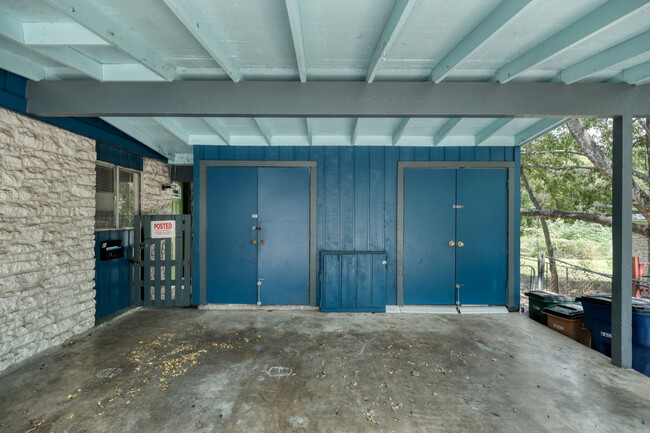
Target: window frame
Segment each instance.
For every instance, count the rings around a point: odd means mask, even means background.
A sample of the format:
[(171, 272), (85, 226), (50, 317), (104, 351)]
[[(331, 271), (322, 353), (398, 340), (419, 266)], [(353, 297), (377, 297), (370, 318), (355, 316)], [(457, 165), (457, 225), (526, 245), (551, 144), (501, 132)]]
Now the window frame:
[(114, 226), (99, 228), (95, 227), (94, 231), (125, 230), (133, 230), (135, 226), (120, 226), (119, 202), (120, 192), (120, 172), (124, 171), (136, 175), (138, 179), (133, 182), (135, 190), (134, 197), (134, 215), (141, 215), (142, 189), (142, 171), (127, 168), (114, 164), (98, 160), (95, 165), (113, 169), (113, 185), (114, 189), (113, 196)]

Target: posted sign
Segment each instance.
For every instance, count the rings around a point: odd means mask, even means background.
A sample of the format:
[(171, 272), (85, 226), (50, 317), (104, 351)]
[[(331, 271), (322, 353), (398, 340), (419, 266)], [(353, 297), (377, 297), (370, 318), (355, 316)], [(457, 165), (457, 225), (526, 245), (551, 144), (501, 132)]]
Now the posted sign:
[(175, 220), (166, 220), (164, 221), (151, 221), (151, 238), (155, 239), (166, 238), (175, 238)]

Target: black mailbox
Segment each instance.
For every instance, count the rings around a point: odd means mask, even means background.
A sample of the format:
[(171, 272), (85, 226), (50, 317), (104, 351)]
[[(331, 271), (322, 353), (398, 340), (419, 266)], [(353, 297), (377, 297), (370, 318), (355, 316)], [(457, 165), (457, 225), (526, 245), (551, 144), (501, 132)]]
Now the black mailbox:
[(116, 259), (124, 257), (124, 247), (122, 246), (122, 242), (119, 238), (118, 240), (110, 240), (102, 242), (100, 246), (100, 260), (102, 261)]

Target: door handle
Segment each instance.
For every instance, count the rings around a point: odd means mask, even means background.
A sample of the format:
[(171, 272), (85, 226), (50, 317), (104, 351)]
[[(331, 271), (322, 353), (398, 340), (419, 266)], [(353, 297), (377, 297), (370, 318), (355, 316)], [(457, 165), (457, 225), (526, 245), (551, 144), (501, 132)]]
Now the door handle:
[(463, 247), (464, 245), (464, 243), (460, 241), (457, 243), (458, 248), (459, 247)]
[(251, 240), (251, 244), (255, 245), (256, 244), (256, 240), (252, 239), (254, 240)]
[(449, 241), (448, 245), (452, 247), (456, 244), (455, 243), (454, 241)]
[(264, 243), (264, 240), (260, 240), (260, 245), (264, 245), (265, 241)]

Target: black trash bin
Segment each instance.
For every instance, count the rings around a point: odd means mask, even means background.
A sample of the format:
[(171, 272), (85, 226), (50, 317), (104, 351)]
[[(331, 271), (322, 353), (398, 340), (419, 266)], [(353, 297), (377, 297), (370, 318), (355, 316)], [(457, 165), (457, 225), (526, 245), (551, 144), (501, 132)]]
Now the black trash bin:
[(547, 319), (546, 315), (542, 314), (542, 310), (546, 307), (556, 304), (569, 303), (574, 302), (573, 298), (555, 293), (543, 291), (530, 291), (523, 294), (529, 298), (529, 317), (534, 320), (546, 326), (547, 324)]

